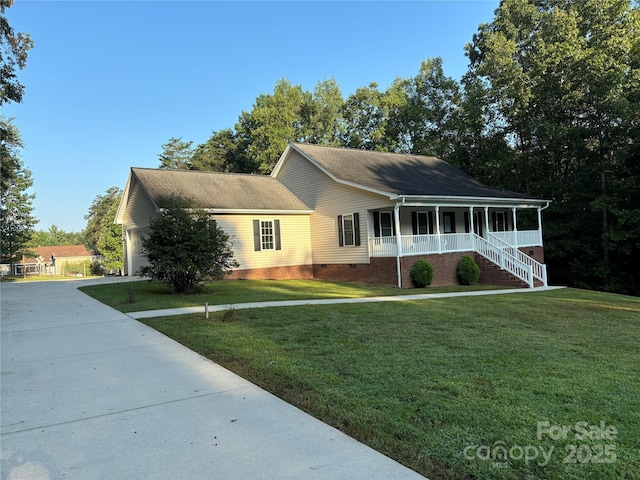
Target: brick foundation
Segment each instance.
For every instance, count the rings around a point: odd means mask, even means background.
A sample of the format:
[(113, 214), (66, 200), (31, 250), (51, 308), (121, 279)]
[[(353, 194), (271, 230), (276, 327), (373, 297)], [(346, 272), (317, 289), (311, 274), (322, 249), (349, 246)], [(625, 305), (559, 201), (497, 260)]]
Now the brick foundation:
[(330, 280), (356, 282), (379, 284), (397, 285), (396, 261), (395, 257), (373, 257), (370, 264), (313, 264), (313, 278)]
[(313, 267), (310, 265), (296, 265), (298, 266), (275, 267), (256, 269), (249, 269), (235, 270), (229, 275), (224, 277), (228, 279), (253, 279), (257, 280), (261, 279), (276, 280), (305, 279), (310, 279), (314, 278), (313, 273)]
[[(256, 269), (236, 270), (225, 278), (234, 279), (272, 279), (276, 280), (293, 279), (317, 279), (367, 283), (397, 286), (397, 269), (395, 257), (373, 257), (370, 264), (320, 264)], [(482, 284), (509, 287), (526, 287), (526, 284), (474, 252), (457, 252), (451, 253), (401, 257), (402, 283), (402, 288), (413, 288), (413, 284), (410, 278), (410, 270), (417, 259), (421, 258), (432, 264), (434, 271), (434, 275), (431, 286), (458, 285), (458, 281), (456, 272), (458, 263), (463, 255), (470, 255), (479, 266), (481, 271), (478, 283)], [(533, 252), (532, 257), (543, 264), (544, 258), (544, 247), (521, 247), (521, 251), (528, 255)]]
[(519, 250), (526, 255), (531, 256), (535, 260), (540, 263), (544, 263), (544, 247), (540, 246), (533, 247), (520, 247)]

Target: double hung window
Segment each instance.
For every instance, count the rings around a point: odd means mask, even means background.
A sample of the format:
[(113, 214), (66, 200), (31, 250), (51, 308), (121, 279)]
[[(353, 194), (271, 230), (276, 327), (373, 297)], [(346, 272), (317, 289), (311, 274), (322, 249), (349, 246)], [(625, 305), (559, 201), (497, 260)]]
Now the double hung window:
[(358, 213), (348, 213), (350, 214), (338, 215), (338, 234), (339, 246), (360, 246), (360, 238), (359, 215)]
[(254, 248), (255, 251), (271, 250), (281, 250), (280, 225), (280, 220), (277, 219), (273, 220), (253, 220)]

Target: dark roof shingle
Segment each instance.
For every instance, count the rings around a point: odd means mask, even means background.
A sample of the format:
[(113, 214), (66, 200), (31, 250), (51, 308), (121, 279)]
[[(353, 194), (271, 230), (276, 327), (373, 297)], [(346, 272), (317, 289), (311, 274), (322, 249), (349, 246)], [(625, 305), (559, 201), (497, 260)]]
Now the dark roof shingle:
[(199, 207), (207, 209), (297, 211), (307, 211), (311, 210), (304, 203), (276, 178), (269, 176), (181, 170), (146, 169), (133, 167), (131, 172), (140, 182), (152, 201), (158, 205), (162, 198), (174, 195), (193, 200)]
[(536, 199), (527, 195), (491, 188), (444, 161), (434, 157), (406, 154), (401, 154), (294, 143), (292, 146), (338, 179), (363, 186), (370, 189), (403, 196), (440, 196), (463, 197), (484, 197), (504, 199)]

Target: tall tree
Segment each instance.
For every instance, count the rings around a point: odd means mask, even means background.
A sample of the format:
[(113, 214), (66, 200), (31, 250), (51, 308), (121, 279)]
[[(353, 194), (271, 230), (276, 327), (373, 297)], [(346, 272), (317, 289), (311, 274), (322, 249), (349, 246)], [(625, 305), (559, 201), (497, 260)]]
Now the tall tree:
[(306, 140), (311, 143), (326, 145), (337, 145), (341, 136), (343, 97), (340, 89), (335, 79), (331, 78), (318, 82), (310, 99), (307, 97), (308, 103), (303, 109), (303, 121), (307, 124), (309, 132), (308, 136)]
[(186, 170), (191, 168), (194, 152), (192, 147), (193, 143), (192, 141), (185, 142), (180, 138), (172, 137), (162, 146), (163, 150), (158, 156), (161, 169)]
[(387, 150), (386, 133), (388, 118), (388, 104), (385, 93), (379, 91), (378, 84), (372, 81), (368, 86), (359, 88), (345, 100), (341, 117), (343, 122), (341, 143), (345, 146), (351, 148), (371, 150)]
[(437, 156), (446, 160), (453, 151), (453, 143), (456, 136), (457, 118), (460, 99), (460, 88), (457, 82), (444, 74), (442, 58), (437, 57), (423, 61), (417, 76), (405, 79), (396, 79), (390, 90), (392, 98), (396, 98), (395, 107), (391, 110), (387, 135), (397, 142), (397, 150), (409, 153)]
[(258, 97), (250, 112), (242, 112), (236, 127), (240, 143), (245, 150), (247, 157), (257, 165), (258, 170), (262, 173), (269, 173), (289, 142), (304, 140), (310, 133), (308, 126), (304, 121), (304, 109), (308, 107), (312, 100), (311, 94), (303, 90), (301, 86), (295, 86), (285, 79), (281, 79), (276, 84), (272, 94), (263, 94)]
[(611, 205), (616, 204), (619, 213), (635, 209), (617, 186), (622, 179), (634, 174), (627, 157), (637, 139), (632, 132), (637, 124), (638, 96), (640, 85), (640, 24), (638, 8), (629, 0), (503, 0), (492, 23), (481, 26), (468, 49), (472, 74), (489, 84), (487, 103), (495, 106), (499, 114), (497, 121), (503, 125), (506, 137), (516, 152), (511, 188), (551, 198), (555, 201), (546, 216), (547, 257), (557, 280), (577, 285), (610, 290), (631, 291), (639, 286), (624, 285), (631, 258), (612, 249), (613, 238), (622, 217), (615, 215)]
[(122, 226), (114, 223), (121, 196), (120, 195), (114, 198), (107, 212), (100, 231), (97, 242), (97, 249), (103, 258), (102, 262), (105, 269), (109, 272), (116, 272), (121, 273), (124, 266), (124, 252), (122, 234)]
[(0, 155), (3, 167), (10, 164), (11, 172), (4, 172), (0, 192), (0, 263), (12, 263), (20, 260), (33, 234), (33, 229), (37, 221), (33, 214), (33, 208), (32, 203), (35, 195), (28, 192), (33, 183), (30, 171), (25, 167), (19, 154), (22, 143), (18, 130), (12, 123), (0, 116)]
[(239, 171), (236, 159), (238, 154), (238, 143), (235, 133), (230, 128), (218, 131), (214, 131), (209, 139), (204, 143), (197, 146), (193, 152), (190, 169), (197, 170), (225, 172), (234, 172)]
[(88, 250), (94, 252), (99, 252), (98, 244), (100, 236), (105, 228), (109, 228), (115, 219), (115, 211), (111, 216), (110, 211), (113, 205), (119, 203), (123, 191), (117, 187), (110, 187), (104, 194), (96, 196), (91, 205), (87, 214), (84, 218), (87, 222), (86, 226), (83, 233), (84, 237), (84, 243)]
[(17, 33), (9, 24), (4, 14), (6, 9), (13, 5), (14, 0), (0, 0), (0, 106), (7, 102), (21, 102), (23, 97), (24, 87), (18, 80), (17, 75), (17, 70), (24, 69), (26, 65), (28, 51), (33, 47), (33, 42), (29, 35), (24, 33)]

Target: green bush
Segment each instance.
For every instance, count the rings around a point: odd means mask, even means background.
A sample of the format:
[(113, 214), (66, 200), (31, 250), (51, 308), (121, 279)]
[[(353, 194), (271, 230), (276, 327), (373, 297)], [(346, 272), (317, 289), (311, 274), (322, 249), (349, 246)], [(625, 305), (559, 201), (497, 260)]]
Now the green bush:
[(480, 275), (480, 269), (475, 261), (471, 256), (465, 255), (460, 260), (457, 267), (457, 275), (459, 280), (462, 285), (471, 285), (476, 283)]
[(85, 276), (91, 272), (91, 260), (79, 260), (77, 261), (68, 261), (63, 263), (61, 275), (74, 276), (80, 275)]
[(411, 268), (410, 273), (410, 277), (411, 279), (417, 287), (422, 288), (430, 285), (433, 278), (433, 267), (428, 262), (423, 259), (418, 259)]

